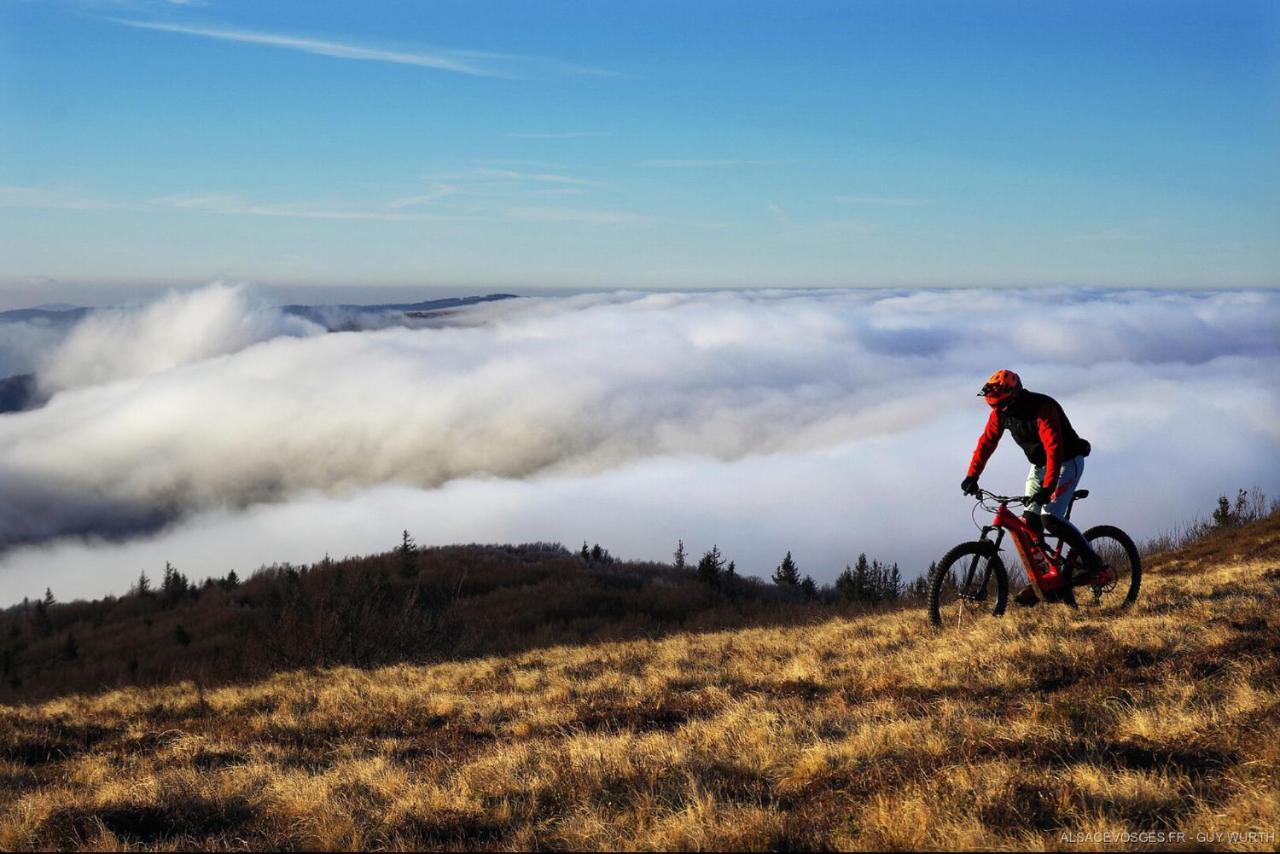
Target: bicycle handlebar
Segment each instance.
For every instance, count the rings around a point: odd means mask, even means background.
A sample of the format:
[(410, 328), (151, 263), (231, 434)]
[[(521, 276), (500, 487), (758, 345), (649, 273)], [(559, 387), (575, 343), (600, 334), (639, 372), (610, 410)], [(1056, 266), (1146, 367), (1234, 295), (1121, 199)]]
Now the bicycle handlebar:
[(1031, 503), (1031, 499), (1025, 496), (1003, 496), (980, 488), (968, 494), (977, 498), (979, 502), (990, 500), (1001, 503), (1027, 505)]

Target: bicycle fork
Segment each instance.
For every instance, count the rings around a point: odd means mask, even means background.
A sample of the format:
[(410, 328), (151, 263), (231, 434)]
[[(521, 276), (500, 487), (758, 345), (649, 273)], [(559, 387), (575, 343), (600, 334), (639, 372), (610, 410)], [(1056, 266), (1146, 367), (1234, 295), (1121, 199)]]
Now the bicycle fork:
[[(984, 555), (975, 553), (970, 562), (960, 588), (960, 596), (977, 601), (985, 600), (992, 572), (992, 562), (987, 560), (983, 570), (980, 584), (976, 589), (972, 586), (977, 569), (978, 562)], [(997, 554), (1005, 534), (1005, 529), (995, 526), (983, 526), (979, 542), (985, 542), (992, 531), (998, 531), (994, 544)]]

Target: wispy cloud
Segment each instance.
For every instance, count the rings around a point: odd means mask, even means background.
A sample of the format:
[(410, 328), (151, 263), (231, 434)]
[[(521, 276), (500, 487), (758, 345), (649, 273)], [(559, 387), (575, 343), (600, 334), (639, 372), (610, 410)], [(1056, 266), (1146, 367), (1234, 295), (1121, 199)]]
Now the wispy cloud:
[(912, 207), (926, 204), (925, 200), (907, 197), (856, 196), (846, 195), (838, 195), (833, 197), (834, 201), (842, 204), (893, 207)]
[(558, 173), (521, 171), (509, 169), (479, 167), (448, 172), (436, 173), (426, 176), (426, 181), (439, 182), (464, 182), (474, 184), (513, 183), (570, 185), (583, 187), (600, 186), (599, 182)]
[(422, 191), (387, 200), (367, 200), (363, 202), (338, 202), (319, 200), (289, 201), (264, 201), (242, 192), (189, 192), (128, 201), (104, 199), (58, 188), (0, 186), (0, 208), (41, 210), (127, 211), (143, 213), (171, 212), (313, 220), (396, 222), (473, 222), (515, 220), (528, 222), (598, 224), (649, 224), (654, 218), (648, 214), (588, 205), (573, 207), (543, 204), (549, 197), (587, 196), (596, 183), (556, 173), (522, 173), (509, 170), (473, 169), (445, 175)]
[(502, 134), (505, 138), (531, 140), (553, 140), (587, 138), (606, 137), (612, 134), (608, 131), (571, 131), (567, 132), (514, 132)]
[(35, 210), (122, 210), (138, 209), (136, 205), (107, 200), (85, 195), (74, 190), (59, 188), (8, 186), (0, 186), (0, 208), (11, 208)]
[(307, 203), (276, 204), (255, 202), (240, 194), (232, 193), (212, 193), (169, 196), (152, 199), (147, 204), (155, 208), (184, 210), (218, 214), (325, 220), (378, 221), (401, 222), (455, 220), (457, 216), (405, 213), (388, 205), (386, 209), (366, 209)]
[(254, 201), (241, 193), (190, 193), (158, 197), (142, 201), (127, 201), (106, 199), (62, 188), (3, 186), (0, 190), (0, 208), (35, 210), (105, 211), (153, 212), (167, 210), (182, 210), (211, 213), (313, 219), (356, 220), (428, 220), (442, 217), (397, 213), (389, 204), (385, 210), (376, 207), (349, 209), (340, 206), (305, 203), (263, 203)]
[(792, 160), (758, 159), (654, 159), (640, 162), (640, 166), (652, 168), (677, 169), (726, 168), (772, 166), (788, 165), (796, 162)]
[(422, 180), (426, 187), (425, 191), (410, 193), (395, 199), (385, 205), (388, 209), (395, 210), (425, 205), (458, 204), (470, 205), (472, 213), (484, 210), (486, 205), (513, 204), (547, 196), (583, 195), (604, 184), (558, 172), (521, 170), (486, 167), (472, 167), (463, 169), (433, 173), (423, 176)]
[(292, 35), (223, 27), (118, 18), (111, 18), (115, 23), (139, 29), (180, 34), (216, 40), (265, 46), (342, 59), (386, 63), (420, 67), (478, 77), (520, 79), (544, 73), (565, 73), (596, 76), (616, 76), (614, 72), (570, 65), (528, 56), (468, 50), (440, 49), (429, 51), (401, 51), (343, 41), (309, 38)]
[(461, 188), (457, 186), (440, 184), (427, 192), (398, 198), (387, 203), (387, 207), (394, 210), (436, 203), (448, 197), (457, 195)]
[(654, 217), (629, 211), (551, 206), (518, 206), (508, 208), (503, 211), (505, 216), (512, 219), (531, 222), (592, 224), (601, 225), (639, 225), (653, 223)]

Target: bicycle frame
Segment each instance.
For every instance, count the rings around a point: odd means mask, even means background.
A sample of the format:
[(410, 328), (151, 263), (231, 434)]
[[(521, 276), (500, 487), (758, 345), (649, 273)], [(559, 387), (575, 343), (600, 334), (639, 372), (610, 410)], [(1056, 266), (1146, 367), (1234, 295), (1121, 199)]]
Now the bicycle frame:
[[(1060, 568), (1062, 546), (1061, 541), (1053, 552), (1047, 551), (1041, 544), (1039, 535), (1018, 515), (1009, 510), (1007, 500), (1000, 500), (992, 524), (983, 527), (979, 541), (985, 541), (992, 532), (998, 532), (994, 544), (998, 551), (1006, 533), (1012, 534), (1013, 542), (1025, 569), (1029, 581), (1041, 599), (1045, 598), (1045, 594), (1060, 587), (1062, 583)], [(984, 591), (987, 583), (985, 578), (982, 587)]]

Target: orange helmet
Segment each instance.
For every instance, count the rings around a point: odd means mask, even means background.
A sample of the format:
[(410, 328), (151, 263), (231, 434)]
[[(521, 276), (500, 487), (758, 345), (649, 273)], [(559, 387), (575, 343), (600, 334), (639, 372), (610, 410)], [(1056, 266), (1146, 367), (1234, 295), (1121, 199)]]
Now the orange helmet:
[(997, 407), (1009, 402), (1022, 388), (1020, 377), (1014, 372), (1007, 370), (998, 370), (990, 376), (978, 394), (983, 397), (990, 406)]

